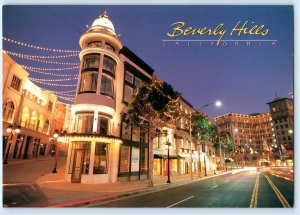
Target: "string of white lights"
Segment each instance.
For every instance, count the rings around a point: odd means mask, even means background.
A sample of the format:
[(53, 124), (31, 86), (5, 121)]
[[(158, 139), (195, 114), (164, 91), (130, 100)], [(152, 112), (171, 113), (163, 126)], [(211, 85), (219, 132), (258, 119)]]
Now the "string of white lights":
[(33, 82), (47, 85), (52, 86), (68, 87), (75, 87), (78, 85), (76, 84), (63, 84), (49, 83), (42, 81), (37, 80), (33, 80), (31, 79)]
[(71, 50), (55, 49), (47, 48), (40, 46), (29, 44), (22, 42), (11, 39), (10, 38), (2, 37), (3, 40), (8, 42), (13, 43), (17, 45), (23, 46), (35, 49), (46, 51), (56, 52), (65, 53), (78, 53), (81, 51), (75, 50)]
[(34, 78), (30, 77), (31, 80), (37, 80), (38, 81), (49, 82), (47, 81), (52, 82), (60, 82), (76, 80), (78, 78), (71, 78), (57, 79), (48, 79)]
[[(77, 92), (76, 91), (76, 89), (72, 90), (62, 91), (57, 91), (45, 89), (46, 88), (40, 88), (43, 90), (49, 91), (55, 94), (62, 94), (63, 95), (64, 94), (69, 95), (67, 93)], [(74, 94), (70, 95), (73, 96), (73, 95)]]
[(66, 97), (58, 95), (56, 95), (57, 97), (62, 98), (66, 100), (74, 101), (74, 98), (70, 97)]
[(23, 65), (21, 65), (23, 68), (27, 70), (27, 69), (30, 70), (35, 70), (50, 71), (61, 71), (66, 70), (79, 69), (79, 66), (72, 67), (60, 68), (42, 68), (34, 67)]
[(31, 72), (36, 73), (47, 75), (53, 76), (66, 77), (76, 77), (77, 79), (78, 75), (76, 74), (60, 74), (45, 72), (40, 71), (33, 69), (26, 69)]
[(78, 57), (78, 54), (69, 54), (65, 55), (49, 56), (45, 56), (35, 55), (31, 55), (20, 53), (4, 50), (3, 51), (8, 53), (12, 55), (18, 55), (29, 58), (33, 58), (48, 59), (56, 59), (65, 58)]
[(51, 64), (62, 65), (75, 65), (79, 66), (79, 63), (64, 62), (52, 61), (45, 60), (33, 58), (30, 58), (19, 54), (15, 54), (8, 51), (7, 52), (9, 55), (24, 59), (29, 60), (45, 63)]

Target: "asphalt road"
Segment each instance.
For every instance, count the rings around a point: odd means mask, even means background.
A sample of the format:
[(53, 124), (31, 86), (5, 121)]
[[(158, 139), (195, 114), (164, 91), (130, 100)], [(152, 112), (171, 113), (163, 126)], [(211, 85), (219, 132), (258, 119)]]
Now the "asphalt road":
[(226, 207), (232, 208), (235, 207), (240, 207), (244, 208), (255, 207), (261, 208), (266, 207), (292, 207), (294, 199), (293, 194), (294, 187), (293, 183), (270, 175), (266, 172), (250, 171), (241, 173), (221, 176), (188, 184), (157, 192), (125, 198), (105, 203), (95, 203), (90, 207), (122, 207), (126, 208), (131, 207), (153, 207), (166, 208), (170, 207), (181, 208), (203, 208)]

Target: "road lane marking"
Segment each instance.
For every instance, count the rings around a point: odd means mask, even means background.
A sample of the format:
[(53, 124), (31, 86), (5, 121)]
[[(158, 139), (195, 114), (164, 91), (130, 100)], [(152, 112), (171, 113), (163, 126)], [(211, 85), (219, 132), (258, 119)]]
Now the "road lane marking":
[(264, 174), (264, 175), (266, 178), (271, 187), (275, 193), (279, 200), (283, 206), (283, 207), (287, 208), (291, 208), (291, 206), (279, 190), (267, 175)]
[(218, 187), (218, 185), (216, 185), (210, 188), (211, 189)]
[(256, 177), (255, 185), (254, 186), (251, 200), (250, 204), (250, 208), (256, 208), (257, 206), (258, 193), (259, 187), (259, 172)]
[(193, 198), (195, 196), (191, 196), (187, 198), (182, 200), (167, 207), (168, 208), (170, 208), (178, 204), (188, 200), (189, 199)]

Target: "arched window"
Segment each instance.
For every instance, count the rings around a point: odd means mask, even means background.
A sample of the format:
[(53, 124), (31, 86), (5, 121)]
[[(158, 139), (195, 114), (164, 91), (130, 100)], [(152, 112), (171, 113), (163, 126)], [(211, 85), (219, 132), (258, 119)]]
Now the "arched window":
[(12, 101), (8, 101), (4, 104), (3, 113), (3, 121), (11, 123), (12, 122), (15, 109), (15, 106), (13, 102)]
[(29, 129), (35, 130), (36, 129), (37, 121), (38, 120), (36, 111), (33, 111), (31, 115), (29, 126)]
[(44, 116), (42, 115), (39, 116), (38, 125), (38, 132), (41, 132), (42, 134), (44, 126), (45, 123)]
[(30, 116), (29, 109), (26, 107), (25, 106), (22, 112), (21, 123), (22, 128), (23, 127), (27, 127), (29, 126), (29, 122)]
[(44, 124), (43, 131), (42, 133), (47, 134), (49, 127), (49, 121), (50, 120), (46, 119)]

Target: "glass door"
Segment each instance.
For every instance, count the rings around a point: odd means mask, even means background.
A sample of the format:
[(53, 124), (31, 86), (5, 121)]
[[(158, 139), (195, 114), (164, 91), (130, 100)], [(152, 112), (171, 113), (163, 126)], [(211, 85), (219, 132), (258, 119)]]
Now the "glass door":
[(76, 149), (75, 152), (74, 156), (73, 165), (72, 177), (71, 181), (74, 182), (81, 182), (82, 169), (83, 159), (83, 150), (81, 149)]

